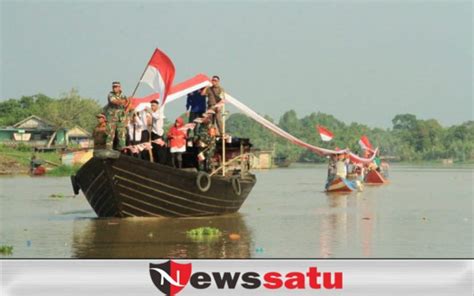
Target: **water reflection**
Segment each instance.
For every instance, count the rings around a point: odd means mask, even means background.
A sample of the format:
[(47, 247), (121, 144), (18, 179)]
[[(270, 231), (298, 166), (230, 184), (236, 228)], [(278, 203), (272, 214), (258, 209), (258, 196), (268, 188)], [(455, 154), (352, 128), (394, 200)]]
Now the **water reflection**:
[[(234, 214), (209, 218), (188, 218), (184, 219), (150, 218), (106, 219), (96, 219), (74, 222), (73, 257), (82, 258), (249, 258), (252, 241), (252, 235), (247, 226), (243, 217), (239, 214)], [(205, 236), (200, 238), (194, 238), (187, 235), (186, 231), (200, 227), (209, 227), (218, 228), (223, 234), (216, 237)]]
[(371, 198), (365, 198), (359, 193), (354, 193), (350, 194), (327, 194), (327, 210), (322, 214), (320, 226), (319, 239), (319, 256), (324, 258), (345, 256), (339, 253), (343, 250), (351, 249), (352, 256), (356, 257), (355, 252), (360, 249), (363, 257), (372, 257), (372, 243), (375, 224), (375, 207)]

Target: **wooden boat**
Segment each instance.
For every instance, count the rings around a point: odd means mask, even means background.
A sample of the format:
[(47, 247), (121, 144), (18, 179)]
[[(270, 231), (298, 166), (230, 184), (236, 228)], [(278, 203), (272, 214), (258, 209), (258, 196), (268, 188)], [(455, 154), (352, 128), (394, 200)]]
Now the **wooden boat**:
[(357, 189), (355, 185), (352, 181), (338, 177), (335, 178), (335, 179), (331, 181), (331, 183), (327, 186), (326, 191), (329, 192), (349, 192), (356, 191)]
[[(195, 169), (179, 169), (164, 165), (143, 160), (113, 151), (109, 151), (111, 155), (100, 155), (94, 152), (94, 157), (81, 167), (75, 176), (71, 177), (73, 188), (76, 195), (81, 189), (89, 203), (99, 217), (141, 217), (145, 216), (160, 217), (184, 217), (209, 216), (237, 212), (243, 204), (256, 182), (255, 176), (244, 169), (230, 171), (224, 176), (216, 174), (212, 176), (204, 172), (199, 172)], [(232, 148), (228, 148), (227, 153), (232, 153)]]
[(381, 184), (385, 184), (389, 182), (388, 181), (381, 173), (376, 170), (369, 170), (365, 177), (365, 183), (371, 185)]

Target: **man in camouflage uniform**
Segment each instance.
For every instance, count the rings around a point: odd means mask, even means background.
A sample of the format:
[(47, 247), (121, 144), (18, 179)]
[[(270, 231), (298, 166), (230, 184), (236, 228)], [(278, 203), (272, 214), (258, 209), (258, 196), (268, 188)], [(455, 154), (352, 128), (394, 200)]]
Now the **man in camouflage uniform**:
[(114, 149), (114, 139), (116, 138), (117, 145), (115, 148), (120, 151), (126, 144), (126, 135), (127, 117), (126, 110), (129, 103), (128, 99), (122, 92), (121, 86), (120, 82), (116, 81), (112, 83), (112, 91), (108, 95), (108, 104), (105, 109), (106, 119), (107, 122), (106, 129), (107, 138), (106, 143), (106, 149)]
[(101, 113), (101, 114), (96, 115), (98, 122), (95, 128), (93, 133), (94, 145), (94, 149), (105, 149), (106, 147), (106, 142), (107, 136), (106, 131), (107, 127), (105, 114)]
[(207, 96), (207, 100), (208, 108), (215, 112), (213, 116), (213, 121), (212, 123), (216, 125), (218, 129), (218, 135), (222, 135), (223, 131), (222, 106), (218, 107), (217, 105), (223, 100), (225, 99), (225, 92), (220, 83), (220, 76), (214, 75), (211, 80), (212, 85), (204, 88), (201, 92), (201, 96)]
[(194, 140), (197, 145), (198, 149), (198, 156), (201, 152), (204, 155), (205, 159), (201, 161), (198, 160), (199, 170), (210, 172), (211, 160), (215, 153), (216, 145), (216, 140), (215, 129), (208, 118), (203, 118), (201, 123), (197, 126)]

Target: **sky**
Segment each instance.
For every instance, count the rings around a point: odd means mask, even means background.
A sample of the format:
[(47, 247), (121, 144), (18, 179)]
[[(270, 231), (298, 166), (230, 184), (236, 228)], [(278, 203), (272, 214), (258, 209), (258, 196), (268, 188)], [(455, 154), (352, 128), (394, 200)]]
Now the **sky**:
[[(314, 1), (300, 2), (236, 1), (232, 2), (202, 1), (9, 1), (1, 0), (1, 68), (0, 101), (40, 93), (55, 97), (73, 88), (78, 89), (81, 96), (94, 98), (105, 104), (112, 80), (121, 80), (125, 94), (131, 94), (155, 47), (162, 49), (175, 62), (177, 83), (198, 73), (219, 74), (224, 89), (259, 113), (268, 115), (277, 120), (287, 110), (294, 109), (300, 117), (316, 112), (328, 113), (347, 123), (358, 122), (374, 127), (391, 127), (391, 120), (396, 114), (411, 113), (422, 119), (436, 118), (445, 126), (473, 119), (472, 74), (472, 1), (357, 1)], [(185, 99), (168, 104), (166, 111), (168, 117), (174, 117), (184, 111)], [(138, 95), (151, 93), (147, 85), (140, 85)]]

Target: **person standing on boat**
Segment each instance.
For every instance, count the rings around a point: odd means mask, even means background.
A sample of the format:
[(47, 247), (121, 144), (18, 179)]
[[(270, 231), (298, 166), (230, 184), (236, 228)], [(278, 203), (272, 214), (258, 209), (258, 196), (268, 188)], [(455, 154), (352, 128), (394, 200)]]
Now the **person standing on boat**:
[(128, 135), (127, 139), (128, 141), (127, 145), (136, 145), (140, 143), (141, 143), (142, 132), (145, 126), (144, 125), (138, 114), (139, 113), (134, 112), (130, 121), (127, 127)]
[[(106, 149), (111, 149), (115, 148), (120, 151), (125, 145), (126, 137), (126, 124), (127, 118), (126, 113), (126, 109), (129, 103), (128, 98), (123, 94), (120, 82), (114, 81), (112, 84), (112, 91), (108, 95), (108, 103), (105, 109), (106, 121), (107, 121), (106, 128), (106, 133), (107, 137), (106, 144)], [(118, 146), (114, 147), (114, 139), (117, 138), (117, 145)]]
[(210, 119), (204, 116), (201, 123), (197, 126), (196, 131), (194, 142), (198, 148), (198, 152), (197, 156), (198, 160), (198, 170), (203, 171), (210, 172), (211, 168), (211, 160), (215, 152), (216, 144), (216, 129), (211, 123)]
[(222, 127), (223, 129), (222, 116), (222, 107), (217, 107), (216, 105), (225, 99), (225, 93), (224, 89), (220, 86), (220, 76), (214, 75), (211, 80), (212, 86), (205, 87), (201, 92), (201, 95), (207, 96), (207, 102), (208, 108), (215, 112), (213, 119), (213, 124), (217, 125), (219, 135), (223, 134)]
[[(166, 150), (165, 143), (163, 139), (164, 131), (164, 117), (163, 110), (160, 106), (157, 100), (150, 101), (151, 107), (146, 109), (141, 116), (142, 120), (146, 123), (147, 129), (142, 130), (142, 142), (147, 142), (151, 141), (152, 145), (153, 161), (162, 164), (166, 164)], [(148, 154), (144, 152), (143, 156), (150, 161)]]
[(173, 167), (178, 168), (182, 168), (182, 155), (186, 150), (186, 131), (184, 128), (184, 120), (180, 117), (178, 117), (175, 122), (175, 123), (170, 129), (167, 135), (167, 139), (169, 140), (171, 157)]
[(188, 94), (187, 98), (186, 107), (186, 114), (188, 118), (188, 123), (192, 123), (195, 119), (203, 116), (204, 112), (206, 112), (206, 96), (201, 94), (203, 90), (201, 89)]
[[(143, 122), (140, 118), (137, 112), (134, 112), (130, 121), (127, 126), (127, 146), (140, 144), (141, 142), (142, 132), (144, 127)], [(140, 153), (138, 152), (132, 152), (137, 150), (132, 150), (129, 154), (136, 157), (140, 157)]]
[(105, 149), (106, 147), (107, 133), (106, 118), (105, 114), (101, 113), (97, 115), (96, 116), (98, 122), (93, 132), (94, 148), (95, 149)]

